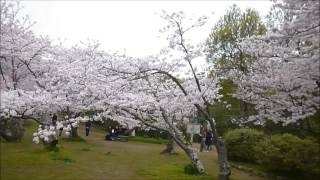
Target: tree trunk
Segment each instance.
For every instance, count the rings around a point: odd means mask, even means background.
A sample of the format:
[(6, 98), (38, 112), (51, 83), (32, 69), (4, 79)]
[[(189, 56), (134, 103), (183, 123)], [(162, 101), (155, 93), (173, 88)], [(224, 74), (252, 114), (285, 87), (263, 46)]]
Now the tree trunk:
[(187, 149), (185, 151), (192, 162), (192, 164), (196, 167), (197, 171), (201, 174), (205, 174), (205, 170), (203, 165), (200, 160), (196, 151), (196, 150), (189, 146), (187, 146)]
[(183, 149), (190, 159), (192, 163), (196, 168), (199, 174), (205, 174), (205, 170), (203, 165), (198, 157), (196, 150), (194, 149), (190, 146), (186, 144), (186, 141), (182, 134), (182, 132), (174, 125), (173, 125), (172, 121), (169, 121), (165, 111), (161, 106), (160, 108), (161, 112), (164, 120), (169, 127), (168, 131), (171, 136), (177, 144), (177, 145)]
[(248, 103), (244, 101), (243, 102), (243, 109), (244, 115), (247, 115), (248, 107)]
[(218, 179), (221, 180), (228, 180), (231, 173), (230, 165), (229, 165), (227, 157), (227, 149), (221, 137), (219, 137), (217, 132), (216, 125), (214, 119), (210, 116), (208, 107), (208, 105), (206, 109), (202, 109), (199, 105), (195, 104), (197, 108), (206, 119), (209, 123), (213, 134), (213, 142), (216, 148), (218, 158), (219, 168), (219, 174)]
[(229, 165), (227, 157), (227, 149), (223, 140), (221, 137), (218, 137), (217, 132), (215, 126), (215, 124), (213, 120), (210, 120), (209, 122), (213, 133), (214, 135), (213, 139), (216, 149), (218, 158), (219, 168), (219, 172), (218, 179), (221, 180), (228, 180), (231, 173), (230, 165)]
[(55, 139), (50, 142), (48, 142), (42, 141), (45, 148), (49, 150), (56, 150), (57, 148), (58, 141), (59, 140)]
[(217, 143), (218, 158), (219, 166), (219, 175), (218, 179), (221, 180), (228, 180), (231, 173), (230, 166), (227, 159), (227, 149), (223, 140), (221, 137), (219, 137)]
[(71, 127), (71, 137), (78, 137), (78, 134), (77, 127)]
[(171, 136), (167, 144), (166, 145), (165, 149), (160, 153), (163, 154), (176, 154), (175, 150), (174, 149), (174, 139), (171, 137), (173, 136)]
[(181, 147), (190, 159), (192, 163), (196, 168), (199, 174), (204, 174), (206, 173), (203, 165), (199, 158), (197, 153), (195, 149), (193, 149), (190, 145), (186, 145), (183, 141), (184, 139), (182, 135), (181, 137), (181, 133), (176, 127), (172, 127), (173, 131), (168, 132), (172, 135), (172, 137), (175, 141), (179, 147)]

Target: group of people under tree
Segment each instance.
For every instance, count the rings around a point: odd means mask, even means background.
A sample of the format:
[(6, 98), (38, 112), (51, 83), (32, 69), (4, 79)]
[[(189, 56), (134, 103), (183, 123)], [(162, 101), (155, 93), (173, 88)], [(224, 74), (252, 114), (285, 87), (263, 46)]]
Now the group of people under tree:
[(126, 130), (124, 127), (120, 126), (116, 126), (114, 127), (110, 126), (109, 129), (110, 132), (107, 132), (106, 137), (105, 135), (105, 140), (114, 141), (114, 140), (118, 140), (119, 138), (119, 136), (124, 135)]
[[(89, 120), (85, 122), (85, 132), (86, 136), (89, 136), (90, 130), (92, 125), (92, 121), (90, 120)], [(55, 127), (57, 126), (57, 122), (58, 118), (56, 114), (53, 114), (52, 116), (51, 125)], [(63, 127), (59, 128), (59, 136), (61, 136), (63, 131)]]
[[(212, 151), (213, 139), (213, 135), (212, 131), (207, 129), (208, 128), (203, 128), (201, 133), (200, 134), (200, 152), (209, 152), (211, 149)], [(119, 126), (111, 127), (110, 125), (109, 130), (111, 132), (107, 132), (106, 137), (105, 135), (105, 140), (109, 140), (112, 141), (119, 137), (118, 136), (124, 132), (124, 128), (122, 127), (117, 127)], [(89, 136), (90, 130), (92, 125), (92, 121), (90, 120), (89, 120), (84, 123), (85, 128), (85, 132), (86, 136)], [(55, 126), (56, 128), (58, 118), (56, 114), (53, 114), (52, 116), (51, 125)], [(63, 131), (63, 128), (59, 128), (59, 136), (61, 136)]]
[[(126, 129), (121, 126), (110, 126), (105, 137), (105, 140), (114, 140), (119, 137), (119, 135), (123, 134), (124, 133)], [(91, 127), (92, 125), (92, 121), (90, 120), (84, 121), (85, 131), (86, 136), (89, 136)], [(54, 114), (52, 115), (51, 124), (52, 126), (56, 127), (57, 125), (58, 118), (56, 114)], [(63, 127), (59, 128), (59, 136), (61, 136), (63, 131)]]

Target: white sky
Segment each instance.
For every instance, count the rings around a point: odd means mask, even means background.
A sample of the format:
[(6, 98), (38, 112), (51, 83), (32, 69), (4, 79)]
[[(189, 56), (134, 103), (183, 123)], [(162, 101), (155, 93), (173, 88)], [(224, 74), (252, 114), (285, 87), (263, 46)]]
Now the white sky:
[[(200, 42), (206, 39), (214, 25), (220, 17), (226, 13), (226, 9), (235, 4), (243, 10), (250, 8), (256, 9), (263, 18), (267, 14), (273, 2), (267, 0), (263, 1), (259, 0), (252, 1), (244, 0), (232, 1), (228, 0), (222, 1), (179, 1), (22, 1), (21, 4), (24, 8), (23, 12), (29, 15), (32, 21), (37, 21), (33, 28), (36, 33), (40, 35), (47, 35), (54, 40), (59, 39), (63, 41), (65, 46), (71, 46), (81, 41), (85, 41), (89, 39), (98, 40), (101, 44), (101, 48), (108, 52), (113, 52), (117, 51), (122, 52), (129, 56), (140, 57), (151, 55), (158, 54), (161, 49), (167, 45), (166, 38), (158, 30), (164, 26), (164, 21), (159, 15), (163, 9), (169, 13), (174, 12), (183, 11), (187, 17), (198, 17), (206, 14), (210, 19), (206, 25), (192, 32), (190, 39), (194, 42)], [(207, 66), (203, 56), (192, 62), (201, 70)]]

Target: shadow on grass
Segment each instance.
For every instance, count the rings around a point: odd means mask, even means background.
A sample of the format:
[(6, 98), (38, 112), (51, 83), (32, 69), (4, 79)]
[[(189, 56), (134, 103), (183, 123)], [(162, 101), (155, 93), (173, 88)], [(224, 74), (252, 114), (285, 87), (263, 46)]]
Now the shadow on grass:
[(80, 151), (91, 151), (91, 149), (87, 148), (81, 148)]
[(129, 137), (128, 138), (129, 141), (139, 142), (153, 144), (165, 144), (169, 141), (165, 139), (160, 139), (150, 138), (138, 136), (131, 136)]
[(164, 165), (155, 167), (150, 167), (142, 169), (139, 170), (139, 174), (148, 178), (152, 178), (151, 179), (158, 177), (163, 177), (164, 173), (166, 175), (165, 179), (176, 180), (180, 179), (189, 180), (213, 180), (214, 178), (210, 176), (206, 175), (198, 174), (186, 174), (183, 166), (179, 166), (171, 164), (166, 164), (168, 165)]
[(78, 137), (74, 137), (62, 138), (61, 140), (65, 142), (79, 142), (86, 143), (86, 140), (79, 136)]
[(114, 155), (110, 153), (112, 152), (108, 152), (103, 155), (108, 156)]
[(65, 155), (63, 155), (57, 152), (52, 152), (50, 153), (51, 157), (52, 160), (61, 161), (66, 163), (70, 163), (75, 162), (74, 160), (69, 157)]

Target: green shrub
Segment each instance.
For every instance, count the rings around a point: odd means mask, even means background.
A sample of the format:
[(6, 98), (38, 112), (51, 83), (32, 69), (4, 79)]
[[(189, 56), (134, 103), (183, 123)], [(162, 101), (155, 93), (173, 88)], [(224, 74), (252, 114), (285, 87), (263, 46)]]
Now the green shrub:
[(193, 164), (189, 164), (185, 166), (184, 169), (184, 173), (186, 174), (195, 175), (200, 174), (197, 169)]
[(24, 134), (23, 120), (15, 118), (6, 118), (8, 119), (1, 118), (0, 121), (0, 136), (8, 142), (21, 142), (22, 138)]
[(306, 139), (300, 139), (299, 137), (289, 134), (284, 134), (282, 135), (274, 135), (269, 138), (264, 140), (257, 143), (254, 149), (256, 158), (259, 159), (259, 163), (263, 164), (265, 166), (270, 170), (276, 172), (299, 173), (315, 175), (319, 175), (320, 169), (320, 163), (319, 144), (315, 143), (310, 140)]
[(253, 129), (236, 129), (234, 130), (228, 131), (224, 136), (228, 152), (228, 157), (230, 160), (245, 161), (253, 162), (255, 161), (254, 150), (255, 144), (264, 138), (266, 137), (263, 133)]

